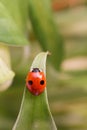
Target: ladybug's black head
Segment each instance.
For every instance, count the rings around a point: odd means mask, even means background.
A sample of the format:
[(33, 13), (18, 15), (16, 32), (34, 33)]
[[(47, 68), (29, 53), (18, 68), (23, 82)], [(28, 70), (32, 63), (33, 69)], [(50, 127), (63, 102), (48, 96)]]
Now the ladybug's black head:
[(32, 72), (40, 72), (39, 68), (33, 68)]

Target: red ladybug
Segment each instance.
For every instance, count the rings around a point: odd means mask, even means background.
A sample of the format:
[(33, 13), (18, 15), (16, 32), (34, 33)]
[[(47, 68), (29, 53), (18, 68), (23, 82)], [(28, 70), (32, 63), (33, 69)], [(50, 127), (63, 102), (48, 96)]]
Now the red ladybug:
[(41, 94), (44, 90), (46, 86), (46, 80), (45, 76), (43, 72), (38, 69), (40, 68), (33, 68), (33, 70), (28, 73), (26, 80), (26, 86), (28, 89), (32, 94), (37, 96), (37, 95)]

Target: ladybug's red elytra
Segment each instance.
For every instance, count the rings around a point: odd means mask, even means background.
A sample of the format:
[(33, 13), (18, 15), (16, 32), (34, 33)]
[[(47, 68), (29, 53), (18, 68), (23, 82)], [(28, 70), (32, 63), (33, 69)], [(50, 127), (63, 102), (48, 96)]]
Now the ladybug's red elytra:
[(37, 96), (43, 92), (46, 86), (46, 79), (44, 73), (38, 68), (33, 68), (32, 71), (29, 72), (26, 79), (26, 86), (31, 93), (36, 96)]

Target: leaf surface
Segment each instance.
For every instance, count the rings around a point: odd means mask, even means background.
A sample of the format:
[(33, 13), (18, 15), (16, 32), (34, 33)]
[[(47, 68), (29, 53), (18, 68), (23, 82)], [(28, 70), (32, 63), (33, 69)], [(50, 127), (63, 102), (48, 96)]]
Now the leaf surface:
[(23, 45), (28, 44), (28, 42), (25, 35), (26, 35), (27, 30), (26, 27), (28, 17), (27, 12), (28, 14), (27, 0), (23, 1), (25, 0), (0, 0), (0, 41), (6, 43), (10, 45)]
[[(37, 96), (32, 95), (28, 90), (28, 89), (25, 88), (24, 92), (21, 106), (19, 114), (15, 124), (13, 128), (13, 130), (57, 130), (56, 126), (55, 125), (54, 121), (49, 108), (47, 96), (47, 92), (45, 88), (45, 90), (41, 95)], [(43, 53), (39, 53), (34, 60), (32, 64), (30, 69), (38, 67), (40, 69), (42, 69), (46, 76), (46, 58), (48, 54), (48, 52), (41, 52)]]
[(45, 51), (49, 50), (52, 55), (51, 56), (49, 59), (51, 63), (54, 67), (55, 69), (59, 70), (61, 62), (63, 58), (63, 39), (58, 31), (58, 27), (57, 27), (55, 22), (54, 21), (51, 8), (50, 4), (50, 0), (28, 0), (29, 2), (29, 14), (31, 21), (33, 29), (37, 38), (40, 43), (40, 44), (44, 51)]

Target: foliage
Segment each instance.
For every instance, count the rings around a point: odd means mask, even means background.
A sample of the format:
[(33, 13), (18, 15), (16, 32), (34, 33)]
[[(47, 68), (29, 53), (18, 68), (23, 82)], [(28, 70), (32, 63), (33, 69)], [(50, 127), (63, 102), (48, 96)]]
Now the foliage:
[[(27, 0), (26, 1), (22, 0), (23, 1), (19, 0), (14, 1), (9, 0), (5, 1), (6, 0), (1, 0), (0, 3), (0, 41), (6, 44), (11, 45), (20, 46), (28, 44), (28, 38), (27, 40), (28, 32), (28, 3), (29, 3), (29, 10), (32, 6), (29, 2), (31, 2)], [(56, 129), (51, 113), (48, 108), (48, 103), (47, 99), (46, 90), (44, 94), (43, 94), (38, 98), (31, 97), (31, 94), (30, 96), (26, 96), (29, 94), (26, 92), (24, 92), (23, 102), (21, 110), (20, 109), (21, 114), (20, 113), (17, 122), (18, 120), (18, 122), (13, 129), (27, 129), (33, 127), (34, 125), (35, 120), (37, 119), (36, 124), (40, 123), (39, 124), (37, 129)], [(61, 46), (60, 41), (62, 40), (58, 40), (57, 35), (58, 37), (57, 31), (55, 27), (55, 25), (52, 19), (51, 12), (52, 11), (48, 10), (48, 15), (45, 14), (46, 18), (47, 25), (43, 25), (41, 37), (42, 37), (44, 38), (40, 40), (40, 44), (42, 44), (42, 48), (44, 49), (45, 44), (46, 46), (45, 50), (49, 49), (48, 50), (52, 51), (53, 55), (51, 59), (52, 63), (57, 70), (57, 66), (59, 69), (60, 62), (61, 64), (61, 59), (62, 55), (58, 56), (58, 62), (56, 62), (53, 64), (54, 62), (54, 57), (56, 58), (57, 53), (58, 49), (62, 47)], [(7, 81), (5, 80), (10, 80), (14, 75), (4, 63), (2, 57), (0, 64), (1, 69), (0, 70), (1, 74), (0, 77), (2, 78), (1, 81), (0, 79), (1, 83)], [(43, 70), (45, 74), (45, 65), (47, 53), (45, 55), (45, 53), (40, 57), (39, 55), (36, 59), (32, 66), (37, 66), (43, 69)], [(31, 109), (33, 114), (34, 109), (30, 108), (30, 106), (35, 107), (35, 108), (38, 112), (37, 116), (38, 115), (40, 116), (39, 121), (38, 120), (36, 117), (36, 113), (35, 111), (35, 115), (31, 115)], [(44, 7), (49, 8), (49, 2), (45, 1), (45, 5)], [(50, 25), (46, 32), (44, 30), (44, 26), (46, 29), (48, 25)], [(29, 106), (29, 110), (27, 112), (26, 108), (27, 104)], [(32, 105), (26, 103), (26, 101), (30, 100), (31, 104)], [(39, 114), (39, 110), (38, 107), (41, 107), (41, 114)], [(39, 4), (40, 6), (40, 1), (38, 1), (37, 5), (36, 3), (37, 9)], [(43, 7), (42, 14), (46, 12), (45, 11)], [(39, 31), (39, 35), (41, 30), (38, 25), (39, 30), (37, 32)], [(47, 34), (46, 39), (43, 36), (46, 34)], [(52, 41), (51, 46), (49, 44), (50, 41)], [(27, 117), (28, 114), (32, 116), (31, 117)], [(37, 11), (36, 17), (38, 17), (38, 13)], [(40, 19), (39, 18), (38, 22), (41, 23)], [(50, 36), (54, 37), (50, 40)], [(56, 47), (58, 44), (58, 48), (56, 49)], [(36, 28), (37, 25), (33, 26)], [(39, 105), (34, 105), (37, 104), (37, 101)], [(32, 20), (32, 22), (37, 22)], [(52, 35), (50, 32), (51, 29)], [(42, 126), (41, 123), (41, 119), (42, 121)], [(34, 8), (35, 8), (34, 4), (33, 7)], [(35, 13), (33, 9), (32, 11)], [(42, 101), (43, 99), (43, 103), (42, 105)], [(47, 113), (45, 116), (45, 112)], [(29, 99), (25, 98), (28, 97)], [(62, 49), (60, 51), (61, 53)], [(35, 104), (32, 103), (35, 102)], [(30, 122), (30, 123), (28, 122), (29, 120)], [(27, 125), (31, 124), (30, 125), (30, 126)], [(51, 22), (52, 24), (49, 23)], [(7, 73), (4, 72), (6, 71)], [(3, 77), (1, 76), (4, 75)], [(23, 115), (24, 113), (24, 116), (21, 115)], [(31, 12), (30, 10), (29, 11), (30, 12)], [(55, 52), (55, 48), (56, 50)], [(55, 58), (55, 62), (56, 60)], [(32, 121), (34, 120), (34, 122)], [(43, 0), (42, 1), (43, 3)], [(33, 17), (33, 14), (32, 15)], [(32, 119), (33, 117), (33, 120)], [(37, 122), (38, 121), (38, 123)]]
[[(25, 88), (22, 101), (20, 111), (17, 119), (15, 124), (13, 128), (13, 130), (21, 130), (19, 129), (24, 130), (24, 129), (29, 130), (27, 129), (35, 130), (33, 129), (38, 130), (57, 130), (57, 128), (56, 127), (50, 111), (49, 108), (48, 104), (47, 95), (46, 88), (45, 90), (41, 95), (37, 96), (32, 95), (28, 90), (29, 89)], [(42, 70), (45, 74), (46, 76), (46, 59), (48, 52), (46, 53), (41, 53), (37, 55), (33, 62), (31, 66), (31, 69), (30, 70), (34, 68), (38, 68)]]
[(59, 33), (57, 27), (56, 29), (57, 25), (56, 27), (54, 20), (53, 19), (50, 3), (50, 1), (48, 0), (37, 0), (39, 1), (35, 0), (29, 0), (29, 12), (30, 18), (35, 34), (35, 35), (39, 41), (41, 46), (45, 52), (46, 51), (49, 50), (52, 55), (51, 56), (49, 59), (51, 63), (54, 67), (57, 70), (61, 69), (60, 68), (61, 61), (63, 60), (63, 39), (61, 35)]
[(0, 91), (4, 91), (5, 90), (11, 85), (14, 75), (15, 75), (13, 71), (11, 69), (10, 58), (9, 54), (10, 56), (8, 47), (1, 45), (0, 46)]
[(28, 42), (25, 36), (27, 28), (26, 29), (27, 19), (28, 13), (27, 0), (26, 1), (22, 0), (23, 1), (19, 0), (12, 0), (14, 1), (8, 0), (1, 0), (0, 3), (0, 41), (6, 43), (6, 44), (15, 45), (23, 45), (28, 44)]
[[(49, 57), (49, 61), (53, 65), (47, 64), (47, 85), (49, 101), (51, 111), (56, 123), (57, 127), (62, 130), (87, 130), (87, 102), (86, 104), (87, 96), (87, 68), (86, 64), (87, 48), (87, 19), (86, 15), (87, 11), (86, 5), (81, 4), (81, 3), (77, 5), (73, 6), (71, 5), (72, 1), (65, 0), (70, 5), (66, 9), (64, 1), (63, 10), (59, 10), (53, 13), (51, 7), (49, 0), (32, 0), (34, 1), (28, 0), (1, 0), (0, 3), (0, 42), (2, 42), (0, 46), (0, 72), (1, 78), (3, 75), (3, 84), (0, 83), (0, 87), (3, 91), (4, 89), (3, 85), (4, 85), (6, 90), (12, 82), (11, 87), (6, 91), (0, 94), (0, 129), (3, 130), (11, 129), (16, 119), (20, 104), (22, 96), (23, 89), (25, 85), (25, 76), (29, 69), (29, 67), (35, 55), (43, 50), (47, 51), (48, 49), (52, 55)], [(23, 103), (29, 107), (29, 104), (25, 103), (33, 96), (28, 95), (29, 91), (28, 93), (25, 89), (24, 95), (25, 99)], [(75, 62), (74, 57), (76, 57), (76, 59), (85, 58), (85, 63), (83, 60), (77, 65), (78, 71), (75, 67), (75, 70), (73, 69), (75, 66)], [(42, 101), (38, 98), (35, 100), (32, 99), (33, 103), (31, 102), (32, 107), (35, 102), (34, 107), (39, 108), (37, 102)], [(66, 67), (64, 65), (68, 59), (68, 58), (73, 61), (72, 64), (69, 63), (66, 71)], [(11, 68), (11, 64), (12, 62), (12, 67), (16, 74), (15, 78), (13, 83), (12, 83), (13, 76), (14, 78), (14, 73)], [(49, 115), (49, 111), (46, 104), (45, 108), (49, 118), (51, 119)], [(37, 108), (35, 111), (33, 118), (41, 116), (36, 114)], [(31, 37), (31, 32), (33, 32), (33, 37), (35, 33), (34, 40), (30, 39)], [(85, 64), (86, 68), (82, 68), (81, 64)], [(57, 70), (61, 67), (62, 72), (61, 70), (58, 74)], [(65, 61), (61, 64), (63, 57), (65, 58)], [(39, 96), (43, 99), (47, 102), (43, 96)], [(44, 111), (43, 109), (42, 114), (44, 118)], [(27, 121), (33, 120), (30, 117)], [(60, 2), (59, 8), (62, 7)], [(25, 110), (24, 106), (21, 107)], [(5, 68), (7, 68), (7, 74)], [(8, 80), (11, 81), (8, 84)], [(80, 1), (77, 0), (78, 4)], [(56, 22), (58, 26), (55, 25)], [(31, 45), (27, 43), (32, 43)], [(9, 76), (9, 71), (11, 75)], [(36, 65), (39, 62), (37, 61)], [(70, 67), (71, 69), (69, 73)], [(5, 76), (2, 74), (6, 74)], [(26, 118), (22, 118), (23, 120)], [(27, 123), (26, 121), (23, 122)], [(21, 123), (21, 117), (20, 120)], [(64, 41), (64, 46), (63, 44)], [(6, 83), (5, 81), (6, 78)], [(30, 109), (29, 112), (30, 114)], [(84, 3), (85, 4), (85, 0)]]

